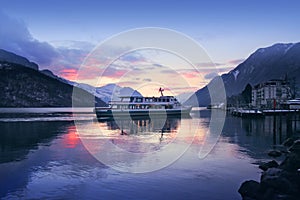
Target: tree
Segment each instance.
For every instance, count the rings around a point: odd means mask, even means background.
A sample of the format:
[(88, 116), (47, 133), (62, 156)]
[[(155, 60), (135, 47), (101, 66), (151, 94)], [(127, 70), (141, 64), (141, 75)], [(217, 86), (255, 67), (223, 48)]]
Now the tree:
[(297, 94), (296, 77), (295, 79), (295, 77), (291, 77), (288, 82), (289, 88), (290, 88), (291, 98), (294, 99), (296, 98)]
[(245, 88), (242, 92), (241, 95), (244, 103), (246, 104), (250, 104), (252, 100), (252, 86), (248, 83)]

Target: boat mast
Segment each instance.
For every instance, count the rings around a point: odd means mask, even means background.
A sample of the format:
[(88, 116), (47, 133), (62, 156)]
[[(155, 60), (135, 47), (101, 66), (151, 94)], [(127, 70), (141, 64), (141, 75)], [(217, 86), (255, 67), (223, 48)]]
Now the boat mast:
[(159, 91), (161, 94), (161, 96), (165, 96), (163, 94), (164, 89), (160, 87), (159, 90)]

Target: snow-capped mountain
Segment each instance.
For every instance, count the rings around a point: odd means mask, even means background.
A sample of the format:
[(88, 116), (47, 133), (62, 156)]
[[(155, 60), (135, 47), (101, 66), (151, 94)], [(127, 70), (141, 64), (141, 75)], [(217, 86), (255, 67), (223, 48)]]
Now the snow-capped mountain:
[(122, 87), (115, 84), (108, 84), (104, 86), (100, 87), (95, 87), (88, 84), (83, 83), (79, 83), (71, 81), (65, 79), (55, 75), (49, 70), (43, 70), (39, 72), (56, 79), (62, 82), (82, 89), (92, 94), (96, 97), (100, 98), (102, 100), (107, 103), (112, 100), (119, 100), (120, 95), (121, 96), (142, 96), (139, 92), (129, 87)]
[(100, 87), (94, 87), (88, 84), (80, 83), (73, 82), (69, 81), (69, 84), (80, 88), (89, 92), (102, 100), (107, 103), (112, 100), (117, 100), (121, 99), (118, 97), (123, 96), (142, 96), (138, 91), (133, 89), (129, 87), (123, 87), (119, 86), (116, 84), (108, 84), (104, 86)]
[(115, 84), (108, 84), (106, 85), (101, 87), (97, 87), (96, 89), (97, 97), (101, 98), (106, 103), (111, 100), (119, 100), (119, 97), (122, 96), (142, 96), (138, 91), (133, 89), (129, 87), (122, 87)]
[[(267, 81), (271, 79), (284, 79), (286, 75), (290, 80), (295, 80), (299, 89), (300, 81), (300, 43), (295, 43), (283, 44), (279, 43), (265, 48), (261, 48), (257, 50), (247, 58), (244, 62), (240, 64), (234, 69), (228, 73), (221, 76), (224, 83), (225, 88), (227, 97), (241, 93), (244, 89), (248, 83), (253, 86)], [(194, 95), (187, 100), (186, 104), (206, 106), (206, 105), (210, 104), (210, 95), (208, 87), (215, 88), (213, 92), (216, 94), (220, 92), (216, 83), (218, 78), (214, 78), (208, 85), (199, 90), (195, 93), (197, 98), (196, 99)]]

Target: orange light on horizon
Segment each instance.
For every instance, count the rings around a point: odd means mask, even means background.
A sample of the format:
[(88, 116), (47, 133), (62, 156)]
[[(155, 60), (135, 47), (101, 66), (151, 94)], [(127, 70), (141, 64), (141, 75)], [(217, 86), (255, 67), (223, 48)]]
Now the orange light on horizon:
[(76, 80), (77, 78), (77, 70), (75, 69), (64, 69), (60, 71), (59, 74), (62, 78), (72, 81)]

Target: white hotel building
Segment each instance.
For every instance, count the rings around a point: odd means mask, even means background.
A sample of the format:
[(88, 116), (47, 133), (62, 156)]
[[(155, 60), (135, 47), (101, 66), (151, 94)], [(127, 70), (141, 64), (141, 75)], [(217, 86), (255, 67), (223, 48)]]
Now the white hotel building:
[(284, 104), (288, 100), (291, 98), (291, 94), (290, 89), (286, 81), (284, 80), (276, 80), (274, 79), (257, 85), (252, 88), (252, 106), (258, 108), (274, 108), (274, 103), (276, 106), (276, 108), (280, 108), (280, 105)]

